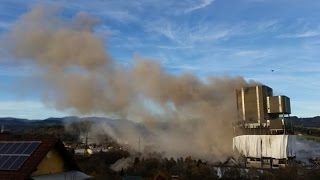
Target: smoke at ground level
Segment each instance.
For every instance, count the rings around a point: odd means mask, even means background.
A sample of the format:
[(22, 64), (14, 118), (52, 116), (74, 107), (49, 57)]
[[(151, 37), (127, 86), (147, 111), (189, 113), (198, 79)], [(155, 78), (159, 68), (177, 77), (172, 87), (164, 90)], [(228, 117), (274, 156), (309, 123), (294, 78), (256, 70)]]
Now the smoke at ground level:
[[(147, 130), (152, 134), (151, 143), (161, 150), (173, 155), (202, 155), (219, 157), (230, 153), (232, 138), (231, 122), (236, 119), (236, 105), (235, 90), (249, 84), (241, 77), (208, 77), (201, 80), (193, 74), (188, 72), (175, 75), (169, 73), (155, 60), (136, 57), (131, 66), (123, 67), (117, 64), (116, 58), (111, 57), (107, 51), (103, 40), (92, 31), (99, 21), (94, 17), (84, 12), (79, 12), (70, 18), (64, 17), (61, 9), (44, 6), (35, 6), (28, 12), (20, 17), (2, 37), (2, 45), (12, 57), (16, 63), (27, 63), (31, 65), (37, 70), (31, 74), (32, 78), (27, 82), (21, 83), (22, 89), (29, 89), (36, 81), (44, 103), (50, 107), (62, 111), (69, 111), (82, 115), (99, 114), (112, 115), (142, 123)], [(122, 126), (120, 135), (128, 139), (139, 137), (148, 138), (138, 134), (134, 128)], [(117, 138), (114, 128), (102, 124), (93, 128), (93, 132), (106, 131)]]

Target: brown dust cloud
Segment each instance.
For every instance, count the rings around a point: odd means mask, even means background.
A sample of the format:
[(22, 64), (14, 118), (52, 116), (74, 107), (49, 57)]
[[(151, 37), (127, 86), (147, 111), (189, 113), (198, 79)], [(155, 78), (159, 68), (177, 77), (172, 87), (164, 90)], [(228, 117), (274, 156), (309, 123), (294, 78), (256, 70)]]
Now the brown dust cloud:
[[(164, 70), (156, 60), (136, 57), (131, 65), (125, 67), (118, 64), (116, 58), (110, 56), (102, 38), (94, 32), (94, 27), (100, 22), (95, 18), (83, 12), (79, 12), (71, 18), (62, 17), (60, 9), (41, 6), (35, 6), (30, 11), (18, 18), (5, 35), (3, 43), (15, 63), (28, 63), (38, 70), (32, 73), (33, 81), (41, 82), (44, 88), (40, 91), (44, 104), (61, 111), (73, 112), (77, 115), (89, 115), (96, 114), (111, 115), (143, 124), (146, 129), (153, 134), (152, 138), (143, 136), (135, 129), (128, 127), (122, 127), (122, 137), (135, 144), (139, 136), (143, 144), (151, 144), (159, 151), (164, 151), (167, 156), (186, 156), (222, 158), (232, 153), (232, 127), (231, 122), (237, 119), (235, 89), (250, 84), (241, 77), (222, 76), (218, 77), (208, 77), (201, 80), (191, 73), (170, 74)], [(118, 139), (111, 126), (102, 123), (93, 127), (92, 133), (102, 131), (110, 134), (113, 138)], [(22, 83), (26, 86), (33, 83)]]

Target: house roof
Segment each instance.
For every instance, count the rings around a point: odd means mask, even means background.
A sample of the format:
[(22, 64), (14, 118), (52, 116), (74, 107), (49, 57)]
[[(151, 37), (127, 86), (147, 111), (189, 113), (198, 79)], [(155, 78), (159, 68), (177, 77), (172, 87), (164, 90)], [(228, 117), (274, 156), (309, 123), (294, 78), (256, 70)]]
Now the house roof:
[(31, 179), (36, 180), (64, 180), (69, 179), (76, 180), (93, 179), (93, 177), (86, 174), (82, 172), (76, 171), (70, 171), (66, 172), (58, 173), (48, 175), (44, 175), (40, 176), (31, 177)]
[(29, 139), (21, 138), (13, 138), (9, 136), (1, 136), (1, 133), (0, 136), (0, 142), (32, 142), (36, 141), (40, 143), (21, 166), (19, 169), (15, 170), (0, 170), (0, 179), (14, 180), (25, 179), (29, 177), (36, 169), (39, 164), (46, 155), (50, 150), (55, 149), (61, 154), (65, 161), (67, 166), (68, 166), (69, 170), (80, 170), (75, 161), (71, 155), (66, 149), (63, 144), (59, 139), (55, 138), (27, 138)]

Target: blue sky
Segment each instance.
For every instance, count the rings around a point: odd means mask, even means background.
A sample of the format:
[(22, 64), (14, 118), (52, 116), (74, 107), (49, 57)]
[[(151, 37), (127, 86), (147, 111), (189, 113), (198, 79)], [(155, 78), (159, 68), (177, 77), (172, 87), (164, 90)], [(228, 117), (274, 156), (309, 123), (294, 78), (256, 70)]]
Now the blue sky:
[[(201, 78), (208, 76), (242, 76), (248, 80), (253, 79), (272, 87), (277, 94), (284, 94), (290, 97), (293, 115), (306, 117), (320, 115), (320, 61), (320, 1), (308, 0), (188, 0), (181, 1), (167, 0), (137, 0), (133, 1), (123, 0), (79, 0), (75, 1), (65, 0), (0, 0), (0, 36), (5, 34), (18, 17), (30, 10), (32, 6), (40, 3), (61, 8), (63, 16), (71, 16), (80, 11), (86, 12), (96, 17), (100, 21), (94, 31), (104, 39), (106, 48), (117, 63), (126, 65), (131, 63), (134, 56), (149, 57), (158, 61), (168, 72), (175, 73), (191, 71)], [(7, 56), (4, 50), (0, 48), (0, 116), (11, 116), (35, 119), (53, 116), (64, 116), (69, 114), (56, 111), (45, 106), (35, 90), (30, 89), (27, 94), (17, 82), (24, 78), (28, 78), (31, 68), (26, 64), (14, 64)]]

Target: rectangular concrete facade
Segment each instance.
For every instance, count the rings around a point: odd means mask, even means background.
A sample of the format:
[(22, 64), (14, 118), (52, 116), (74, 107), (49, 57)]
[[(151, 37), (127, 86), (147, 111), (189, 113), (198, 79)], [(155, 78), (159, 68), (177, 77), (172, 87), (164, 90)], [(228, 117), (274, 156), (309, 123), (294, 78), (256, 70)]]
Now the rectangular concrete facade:
[(291, 113), (290, 104), (290, 99), (285, 96), (274, 96), (272, 88), (264, 85), (255, 85), (257, 86), (244, 87), (236, 91), (237, 101), (238, 118), (236, 122), (233, 123), (233, 129), (234, 133), (233, 144), (235, 150), (246, 158), (245, 164), (248, 167), (276, 168), (282, 165), (286, 165), (290, 161), (295, 158), (295, 141), (294, 130), (290, 124), (289, 115)]
[(269, 117), (267, 109), (267, 97), (273, 95), (272, 89), (269, 87), (262, 85), (258, 85), (260, 86), (246, 87), (242, 88), (238, 90), (237, 91), (237, 100), (238, 114), (239, 120), (242, 120), (247, 122), (248, 123), (259, 123), (263, 121), (265, 121), (270, 118)]
[(273, 114), (290, 114), (291, 112), (290, 103), (290, 99), (288, 97), (284, 96), (270, 96), (272, 97), (267, 97), (267, 107), (268, 113)]
[[(237, 102), (238, 118), (235, 124), (239, 124), (248, 129), (242, 129), (242, 132), (249, 133), (250, 135), (250, 131), (256, 134), (256, 133), (263, 134), (265, 130), (270, 131), (269, 134), (276, 134), (282, 131), (293, 131), (292, 125), (288, 124), (288, 122), (284, 118), (288, 117), (291, 112), (290, 103), (290, 99), (285, 96), (273, 96), (273, 91), (270, 87), (263, 85), (255, 85), (257, 86), (244, 87), (236, 91), (237, 98)], [(259, 132), (255, 132), (257, 131), (252, 128), (259, 128)], [(266, 127), (268, 129), (262, 129)]]
[(239, 89), (236, 93), (237, 97), (238, 119), (246, 122), (247, 123), (264, 123), (268, 120), (278, 119), (279, 115), (286, 114), (291, 114), (290, 102), (290, 98), (283, 96), (273, 96), (273, 91), (270, 87), (262, 85), (256, 85), (258, 86), (246, 87)]

